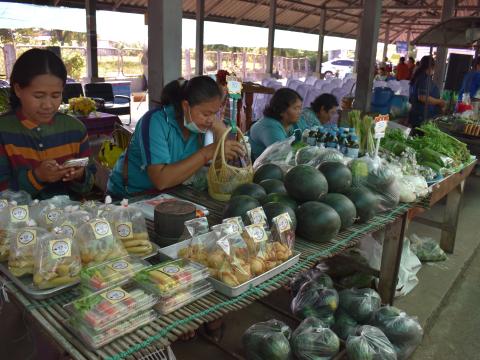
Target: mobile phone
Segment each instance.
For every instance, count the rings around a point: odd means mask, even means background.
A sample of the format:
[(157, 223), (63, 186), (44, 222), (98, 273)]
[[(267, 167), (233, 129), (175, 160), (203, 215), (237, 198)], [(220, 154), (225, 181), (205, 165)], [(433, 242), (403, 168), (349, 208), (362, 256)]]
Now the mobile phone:
[(88, 157), (83, 157), (85, 158), (81, 158), (68, 160), (65, 162), (64, 162), (62, 166), (65, 168), (72, 167), (84, 167), (88, 165), (89, 159)]

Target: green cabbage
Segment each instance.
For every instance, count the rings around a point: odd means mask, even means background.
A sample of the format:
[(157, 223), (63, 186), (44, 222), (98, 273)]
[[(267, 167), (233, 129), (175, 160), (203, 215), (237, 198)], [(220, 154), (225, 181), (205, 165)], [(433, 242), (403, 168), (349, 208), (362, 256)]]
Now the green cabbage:
[(243, 334), (242, 341), (247, 360), (286, 360), (290, 359), (291, 355), (290, 343), (289, 342), (292, 333), (290, 327), (284, 323), (274, 319), (267, 321), (254, 324)]
[(292, 336), (292, 349), (295, 355), (298, 360), (326, 360), (331, 358), (339, 352), (340, 342), (338, 336), (324, 324), (320, 319), (309, 317), (304, 320), (294, 332)]

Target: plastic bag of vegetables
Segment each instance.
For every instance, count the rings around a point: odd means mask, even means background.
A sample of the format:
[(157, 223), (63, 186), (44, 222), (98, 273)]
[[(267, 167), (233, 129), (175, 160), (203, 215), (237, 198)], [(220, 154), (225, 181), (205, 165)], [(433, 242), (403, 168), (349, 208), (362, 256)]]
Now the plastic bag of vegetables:
[(54, 228), (59, 227), (66, 234), (74, 238), (76, 233), (79, 226), (89, 221), (92, 217), (91, 213), (85, 210), (80, 210), (79, 205), (75, 206), (67, 206), (54, 223)]
[(335, 323), (332, 327), (332, 329), (341, 339), (345, 340), (351, 335), (355, 335), (358, 324), (347, 312), (340, 308), (335, 314)]
[(444, 261), (447, 259), (447, 255), (445, 253), (440, 247), (437, 241), (431, 238), (422, 238), (414, 234), (410, 237), (411, 243), (411, 249), (419, 259), (420, 261), (425, 262), (429, 262)]
[(255, 171), (262, 165), (265, 164), (272, 163), (277, 165), (283, 169), (284, 171), (288, 170), (291, 166), (295, 166), (295, 162), (296, 150), (292, 147), (292, 143), (295, 139), (293, 136), (283, 141), (277, 142), (273, 144), (266, 148), (264, 152), (256, 159), (253, 166)]
[(314, 317), (309, 317), (305, 319), (293, 333), (291, 342), (293, 352), (297, 359), (302, 360), (309, 360), (330, 359), (338, 353), (340, 345), (340, 341), (337, 335), (331, 330), (320, 320)]
[(327, 288), (333, 288), (333, 281), (328, 274), (324, 273), (324, 267), (317, 265), (316, 267), (307, 270), (296, 274), (296, 276), (291, 280), (290, 285), (290, 289), (294, 297), (298, 292), (303, 284), (311, 280), (319, 284), (319, 285), (323, 285)]
[(392, 306), (385, 306), (375, 311), (372, 316), (371, 325), (378, 327), (387, 337), (394, 346), (399, 360), (407, 359), (421, 342), (423, 335), (423, 330), (417, 319), (408, 315), (404, 312), (397, 308)]
[(326, 151), (326, 149), (315, 146), (307, 146), (298, 150), (296, 154), (295, 159), (296, 165), (307, 164), (309, 164), (313, 162), (321, 155)]
[(10, 245), (10, 238), (12, 233), (16, 233), (16, 231), (26, 227), (30, 217), (29, 207), (26, 205), (19, 205), (14, 201), (8, 203), (4, 198), (0, 203), (2, 205), (2, 209), (0, 209), (0, 261), (7, 261), (9, 257)]
[(290, 340), (292, 332), (289, 326), (282, 322), (274, 319), (268, 321), (255, 324), (246, 330), (242, 338), (242, 343), (248, 360), (287, 360), (291, 359), (291, 355)]
[(291, 309), (294, 314), (300, 318), (315, 317), (323, 321), (327, 326), (331, 326), (335, 322), (334, 314), (338, 307), (338, 303), (339, 299), (337, 291), (334, 289), (330, 289), (321, 284), (316, 283), (313, 279), (303, 284), (297, 294), (292, 301), (291, 305)]
[(396, 360), (397, 358), (396, 353), (392, 344), (381, 330), (375, 327), (367, 325), (357, 327), (356, 335), (352, 335), (347, 338), (346, 347), (347, 355), (349, 360)]
[(367, 288), (365, 289), (346, 289), (339, 292), (339, 306), (358, 322), (361, 323), (366, 323), (370, 319), (372, 312), (381, 307), (381, 299), (379, 295), (375, 290)]

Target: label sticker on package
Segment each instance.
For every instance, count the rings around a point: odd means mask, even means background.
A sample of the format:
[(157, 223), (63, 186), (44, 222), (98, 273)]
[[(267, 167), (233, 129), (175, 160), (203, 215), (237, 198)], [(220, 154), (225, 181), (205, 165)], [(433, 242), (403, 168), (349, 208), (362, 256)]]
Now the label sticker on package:
[(46, 213), (45, 216), (45, 220), (47, 224), (51, 224), (57, 221), (59, 217), (61, 214), (61, 210), (55, 209), (56, 210), (51, 210)]
[(228, 255), (230, 255), (230, 243), (228, 239), (227, 238), (223, 238), (219, 240), (218, 239), (217, 243), (220, 248)]
[(248, 215), (253, 225), (254, 224), (265, 224), (267, 219), (264, 211), (262, 207), (257, 207), (257, 208), (247, 211), (247, 215)]
[(257, 243), (267, 241), (268, 237), (264, 228), (262, 224), (253, 224), (255, 225), (250, 225), (245, 228), (250, 237), (254, 240), (253, 241)]
[(73, 238), (75, 235), (76, 231), (76, 227), (72, 224), (69, 222), (64, 222), (60, 227), (63, 234), (69, 237)]
[(120, 223), (116, 223), (115, 225), (115, 229), (116, 233), (121, 240), (126, 240), (133, 239), (133, 227), (132, 222), (124, 222)]
[(53, 259), (57, 259), (71, 256), (71, 239), (62, 239), (58, 240), (50, 240), (49, 245), (50, 252)]
[(179, 273), (181, 269), (179, 266), (171, 264), (172, 265), (167, 265), (159, 269), (159, 270), (167, 275), (173, 275)]
[(0, 210), (1, 210), (7, 207), (8, 205), (8, 201), (4, 199), (0, 199)]
[(101, 294), (100, 294), (104, 299), (108, 301), (112, 304), (115, 304), (126, 299), (130, 298), (131, 296), (128, 292), (118, 287), (119, 288), (114, 288)]
[(128, 261), (124, 260), (120, 260), (116, 261), (111, 264), (109, 264), (109, 267), (116, 272), (122, 272), (127, 271), (131, 268), (131, 264)]
[(224, 223), (232, 224), (235, 232), (242, 233), (242, 226), (240, 222), (241, 221), (241, 217), (236, 217), (232, 218), (224, 219), (223, 222)]
[(92, 222), (91, 225), (92, 228), (96, 239), (104, 238), (104, 237), (112, 235), (112, 232), (109, 223), (105, 220), (100, 220)]
[(12, 223), (26, 222), (28, 220), (29, 216), (29, 211), (28, 206), (15, 206), (10, 209), (10, 218)]
[(291, 226), (291, 219), (288, 213), (283, 213), (283, 214), (276, 216), (273, 220), (273, 221), (276, 225), (277, 223), (278, 229), (280, 232), (284, 232), (290, 230)]
[(30, 245), (35, 245), (37, 237), (36, 232), (36, 230), (32, 230), (28, 229), (20, 232), (17, 235), (17, 247), (20, 248)]

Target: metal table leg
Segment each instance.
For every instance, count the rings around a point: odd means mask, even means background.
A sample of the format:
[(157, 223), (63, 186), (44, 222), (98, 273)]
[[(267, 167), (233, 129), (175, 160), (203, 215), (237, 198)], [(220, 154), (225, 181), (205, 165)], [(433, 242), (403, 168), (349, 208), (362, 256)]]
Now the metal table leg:
[(385, 234), (382, 252), (382, 256), (380, 272), (380, 276), (378, 290), (383, 303), (393, 304), (397, 281), (402, 250), (405, 231), (407, 223), (407, 214), (405, 214), (385, 227)]
[(447, 198), (447, 203), (445, 209), (442, 230), (441, 235), (440, 246), (445, 252), (449, 253), (453, 253), (454, 249), (456, 234), (461, 202), (463, 196), (465, 180), (464, 180), (450, 192), (448, 193)]

